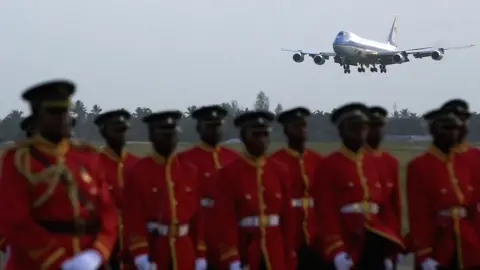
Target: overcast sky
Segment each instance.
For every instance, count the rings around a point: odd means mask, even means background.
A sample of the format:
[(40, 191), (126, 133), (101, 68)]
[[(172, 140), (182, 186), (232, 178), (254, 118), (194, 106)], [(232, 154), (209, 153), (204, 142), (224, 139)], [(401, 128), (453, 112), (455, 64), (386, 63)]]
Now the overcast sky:
[(381, 41), (386, 40), (394, 15), (399, 13), (397, 44), (402, 48), (480, 44), (480, 21), (478, 0), (424, 0), (420, 1), (404, 0), (395, 5), (393, 1), (377, 0), (352, 0), (330, 1), (307, 0), (83, 0), (13, 0), (3, 2), (0, 11), (0, 84), (2, 95), (0, 102), (0, 116), (14, 109), (28, 109), (19, 98), (23, 88), (43, 80), (54, 78), (69, 78), (78, 83), (77, 98), (85, 101), (88, 106), (98, 104), (105, 109), (124, 107), (132, 110), (138, 106), (146, 106), (156, 110), (175, 108), (183, 110), (190, 105), (200, 105), (236, 100), (241, 104), (251, 107), (258, 92), (263, 89), (271, 98), (272, 110), (278, 102), (285, 108), (304, 104), (312, 109), (330, 110), (340, 104), (356, 100), (393, 108), (394, 104), (421, 113), (449, 98), (460, 97), (469, 100), (473, 109), (480, 112), (480, 46), (470, 49), (447, 52), (442, 61), (434, 61), (429, 58), (387, 68), (389, 73), (359, 73), (353, 68), (351, 74), (345, 75), (342, 68), (331, 61), (319, 67), (309, 58), (300, 64), (294, 63), (290, 53), (280, 51), (280, 47), (313, 51), (332, 51), (332, 41), (340, 30), (352, 31), (360, 36)]

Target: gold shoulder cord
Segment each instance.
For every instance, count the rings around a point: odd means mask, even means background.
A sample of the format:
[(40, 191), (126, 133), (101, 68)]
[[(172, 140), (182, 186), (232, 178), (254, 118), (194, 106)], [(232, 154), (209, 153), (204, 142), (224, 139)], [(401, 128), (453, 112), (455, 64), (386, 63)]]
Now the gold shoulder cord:
[(50, 198), (59, 182), (62, 175), (64, 176), (66, 186), (68, 191), (68, 195), (72, 202), (78, 201), (77, 187), (73, 175), (65, 164), (63, 158), (59, 158), (55, 164), (48, 167), (39, 172), (35, 173), (31, 172), (29, 149), (27, 146), (17, 149), (14, 155), (14, 164), (19, 173), (20, 173), (27, 179), (30, 184), (34, 185), (43, 182), (47, 183), (48, 187), (46, 191), (33, 203), (33, 207), (36, 208), (40, 206)]

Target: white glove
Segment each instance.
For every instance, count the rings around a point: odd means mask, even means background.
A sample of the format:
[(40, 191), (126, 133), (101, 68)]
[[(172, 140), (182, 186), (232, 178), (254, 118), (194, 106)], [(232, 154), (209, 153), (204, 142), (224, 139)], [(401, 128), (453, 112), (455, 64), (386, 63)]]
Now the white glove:
[(401, 263), (405, 257), (405, 254), (399, 253), (397, 256), (396, 260), (397, 264)]
[(438, 262), (431, 258), (426, 258), (421, 264), (422, 269), (425, 270), (436, 270), (438, 265)]
[(206, 270), (207, 268), (207, 263), (206, 259), (202, 258), (197, 258), (195, 262), (195, 270)]
[(72, 258), (65, 261), (62, 265), (62, 269), (69, 270), (97, 270), (102, 264), (102, 256), (98, 251), (91, 249), (84, 251), (79, 253)]
[(149, 259), (148, 260), (148, 255), (144, 254), (145, 255), (139, 255), (135, 257), (134, 261), (135, 265), (138, 270), (149, 270), (151, 269), (151, 265)]
[(229, 270), (242, 270), (240, 261), (234, 261), (231, 263), (230, 264)]
[(394, 267), (393, 262), (392, 260), (387, 258), (387, 259), (384, 260), (384, 262), (385, 270), (393, 270)]
[(334, 261), (334, 263), (336, 270), (348, 270), (353, 266), (353, 262), (350, 258), (348, 254), (344, 252), (340, 252), (335, 256)]

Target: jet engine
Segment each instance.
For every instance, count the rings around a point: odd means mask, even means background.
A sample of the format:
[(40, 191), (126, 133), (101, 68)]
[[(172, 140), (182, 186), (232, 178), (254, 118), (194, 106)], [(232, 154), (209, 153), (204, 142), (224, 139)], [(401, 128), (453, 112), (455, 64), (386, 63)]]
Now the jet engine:
[(394, 63), (399, 64), (403, 63), (403, 61), (404, 63), (406, 59), (405, 58), (402, 54), (398, 53), (398, 54), (393, 55), (392, 59)]
[(293, 60), (298, 63), (300, 63), (304, 61), (304, 55), (299, 53), (297, 53), (293, 55)]
[(321, 55), (316, 55), (313, 59), (314, 63), (318, 65), (322, 65), (326, 62), (325, 58)]
[(432, 59), (436, 61), (440, 61), (443, 57), (443, 53), (442, 52), (437, 50), (437, 51), (432, 52), (431, 57)]

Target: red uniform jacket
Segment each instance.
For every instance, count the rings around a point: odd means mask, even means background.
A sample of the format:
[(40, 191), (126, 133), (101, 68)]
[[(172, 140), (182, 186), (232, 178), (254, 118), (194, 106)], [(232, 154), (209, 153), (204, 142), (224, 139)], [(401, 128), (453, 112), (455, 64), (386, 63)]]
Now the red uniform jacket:
[(227, 267), (231, 262), (239, 260), (251, 270), (257, 270), (260, 266), (262, 255), (267, 269), (274, 270), (294, 269), (296, 263), (293, 249), (294, 231), (293, 209), (291, 205), (291, 198), (288, 185), (290, 181), (285, 166), (272, 158), (260, 158), (255, 161), (249, 157), (243, 157), (237, 159), (220, 170), (218, 174), (217, 193), (215, 198), (214, 211), (215, 219), (218, 225), (219, 232), (219, 243), (223, 267)]
[(311, 196), (314, 178), (314, 173), (321, 159), (320, 155), (308, 149), (306, 149), (302, 155), (294, 150), (288, 148), (284, 148), (272, 154), (272, 158), (276, 159), (286, 165), (290, 174), (291, 184), (290, 182), (292, 201), (292, 207), (294, 208), (295, 232), (295, 250), (305, 245), (309, 245), (315, 239), (317, 230), (316, 219), (314, 215), (313, 203), (313, 199)]
[(392, 228), (399, 234), (397, 235), (402, 235), (402, 209), (399, 176), (399, 162), (394, 156), (387, 152), (379, 150), (373, 150), (368, 149), (369, 153), (373, 155), (379, 161), (376, 161), (380, 164), (377, 168), (384, 169), (384, 175), (386, 183), (386, 192), (389, 193), (389, 201), (394, 215), (391, 216), (393, 222), (391, 224), (396, 226)]
[[(124, 220), (130, 251), (134, 257), (145, 254), (149, 254), (151, 260), (157, 264), (157, 269), (167, 269), (171, 266), (177, 270), (189, 270), (193, 269), (195, 258), (204, 257), (206, 251), (196, 248), (198, 243), (204, 241), (202, 224), (198, 222), (197, 216), (200, 205), (198, 170), (189, 163), (174, 155), (167, 159), (157, 154), (140, 159), (131, 171), (126, 182), (125, 199), (128, 203), (124, 204)], [(151, 231), (154, 226), (157, 234)]]
[(125, 182), (124, 184), (125, 177), (129, 170), (135, 165), (139, 158), (131, 154), (124, 152), (121, 157), (107, 147), (103, 147), (100, 156), (101, 165), (105, 175), (105, 177), (109, 186), (110, 193), (119, 211), (119, 249), (120, 254), (125, 261), (126, 262), (132, 262), (131, 258), (124, 248), (125, 237), (123, 227), (123, 216), (121, 212), (124, 203), (124, 190)]
[(207, 250), (207, 257), (210, 264), (219, 265), (220, 261), (220, 256), (217, 243), (215, 239), (217, 234), (217, 228), (211, 218), (212, 214), (213, 200), (215, 177), (216, 171), (239, 157), (238, 153), (228, 148), (220, 146), (213, 148), (210, 146), (203, 144), (191, 148), (179, 154), (183, 160), (187, 161), (196, 166), (201, 176), (201, 188), (202, 196), (201, 200), (202, 212), (200, 216), (201, 220), (200, 222), (204, 223), (205, 231), (205, 239), (206, 243), (199, 243), (198, 249), (202, 249)]
[(480, 266), (480, 258), (477, 253), (480, 248), (480, 244), (472, 220), (468, 217), (476, 210), (474, 185), (468, 160), (462, 155), (453, 155), (448, 156), (442, 153), (433, 146), (429, 151), (419, 156), (410, 162), (407, 169), (407, 191), (410, 232), (416, 261), (420, 263), (428, 257), (435, 259), (442, 265), (447, 266), (457, 248), (461, 266), (460, 269), (467, 269), (474, 266)]
[(366, 230), (381, 236), (391, 243), (392, 256), (405, 247), (401, 238), (396, 230), (397, 222), (390, 200), (391, 191), (382, 171), (378, 169), (380, 165), (373, 155), (362, 152), (356, 154), (344, 148), (340, 150), (332, 153), (323, 159), (316, 173), (315, 187), (313, 193), (315, 201), (315, 208), (320, 229), (319, 236), (322, 240), (323, 246), (322, 252), (331, 261), (338, 252), (345, 251), (351, 256), (354, 262), (358, 260), (364, 243), (364, 238)]
[[(75, 144), (65, 141), (56, 146), (38, 136), (8, 151), (2, 161), (0, 184), (0, 233), (5, 236), (12, 251), (8, 263), (7, 269), (59, 269), (62, 262), (79, 252), (88, 249), (95, 249), (103, 255), (104, 260), (108, 259), (117, 237), (117, 214), (115, 205), (110, 198), (107, 185), (101, 174), (101, 168), (98, 162), (98, 153), (85, 145)], [(100, 224), (98, 232), (90, 232), (79, 235), (58, 232), (59, 222), (65, 227), (74, 228), (64, 224), (73, 224), (76, 219), (78, 224), (83, 222)], [(32, 155), (35, 150), (42, 155), (43, 159), (54, 165), (47, 166)], [(68, 175), (64, 178), (59, 177), (61, 171)], [(45, 225), (49, 223), (57, 226)]]

